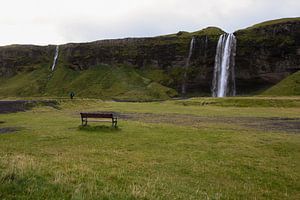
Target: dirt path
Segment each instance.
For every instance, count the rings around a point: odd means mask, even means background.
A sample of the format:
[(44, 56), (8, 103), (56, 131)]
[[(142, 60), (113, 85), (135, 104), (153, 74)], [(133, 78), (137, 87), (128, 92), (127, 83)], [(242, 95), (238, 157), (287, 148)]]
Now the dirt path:
[(149, 123), (163, 123), (179, 125), (184, 126), (198, 127), (217, 124), (222, 124), (224, 125), (229, 124), (233, 124), (238, 125), (242, 127), (255, 129), (268, 132), (269, 131), (275, 131), (293, 133), (300, 133), (300, 118), (272, 118), (240, 117), (204, 117), (192, 115), (168, 114), (135, 113), (130, 113), (126, 114), (121, 114), (119, 117), (128, 120), (139, 121)]

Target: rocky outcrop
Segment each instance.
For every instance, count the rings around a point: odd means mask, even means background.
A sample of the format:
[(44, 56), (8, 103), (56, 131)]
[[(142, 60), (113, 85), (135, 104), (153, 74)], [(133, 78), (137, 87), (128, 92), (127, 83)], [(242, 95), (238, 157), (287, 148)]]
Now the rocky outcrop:
[[(217, 42), (220, 35), (225, 32), (217, 28), (211, 27), (194, 33), (180, 32), (176, 34), (150, 38), (133, 38), (113, 40), (105, 40), (87, 43), (76, 43), (61, 45), (58, 62), (73, 70), (78, 71), (88, 70), (96, 66), (101, 66), (105, 65), (116, 66), (120, 65), (124, 66), (132, 67), (139, 71), (144, 71), (159, 70), (164, 72), (164, 79), (154, 77), (156, 81), (166, 86), (174, 88), (180, 92), (182, 82), (184, 66), (188, 56), (190, 40), (193, 36), (196, 40), (187, 74), (187, 92), (210, 95), (211, 90)], [(276, 83), (291, 73), (300, 70), (300, 18), (291, 19), (268, 22), (235, 32), (237, 39), (236, 72), (236, 76), (237, 94), (251, 93), (270, 86)], [(8, 77), (24, 71), (31, 71), (43, 65), (51, 67), (55, 50), (55, 46), (35, 46), (13, 45), (11, 46), (0, 47), (0, 77)]]
[(246, 93), (268, 87), (277, 83), (288, 75), (299, 70), (300, 70), (300, 56), (299, 52), (300, 48), (300, 18), (292, 20), (280, 20), (277, 24), (276, 21), (254, 26), (244, 30), (238, 31), (235, 34), (238, 40), (237, 44), (236, 67), (236, 82), (239, 94)]
[(46, 46), (46, 47), (30, 45), (10, 45), (8, 46), (0, 47), (0, 77), (10, 77), (20, 73), (28, 71), (32, 71), (39, 67), (42, 64), (48, 64), (52, 60), (54, 53), (55, 46)]

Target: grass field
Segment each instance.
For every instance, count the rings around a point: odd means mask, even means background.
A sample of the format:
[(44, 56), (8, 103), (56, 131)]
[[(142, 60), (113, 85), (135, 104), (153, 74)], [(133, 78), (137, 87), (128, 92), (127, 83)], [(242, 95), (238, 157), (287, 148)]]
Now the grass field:
[[(59, 108), (40, 106), (26, 112), (0, 114), (0, 199), (300, 199), (300, 97), (257, 97), (255, 98), (230, 98), (224, 99), (198, 98), (183, 100), (145, 103), (105, 102), (95, 99), (75, 99), (74, 101), (59, 99)], [(110, 128), (110, 124), (94, 123), (86, 127), (80, 127), (79, 111), (116, 111), (120, 116), (118, 129)], [(2, 130), (15, 130), (16, 132)]]

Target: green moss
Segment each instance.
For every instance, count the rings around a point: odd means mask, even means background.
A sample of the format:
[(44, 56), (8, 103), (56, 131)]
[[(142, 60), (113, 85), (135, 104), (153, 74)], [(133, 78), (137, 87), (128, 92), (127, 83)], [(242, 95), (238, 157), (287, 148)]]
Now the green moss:
[(277, 24), (291, 22), (296, 21), (300, 21), (300, 17), (296, 17), (298, 18), (285, 18), (273, 20), (268, 21), (254, 25), (246, 29), (249, 29), (247, 30), (258, 28), (265, 26), (267, 26)]
[(1, 96), (39, 96), (38, 94), (44, 93), (43, 92), (47, 79), (47, 74), (48, 70), (46, 66), (41, 66), (40, 68), (31, 72), (23, 72), (18, 74), (11, 78), (6, 78), (2, 77), (0, 80), (0, 92)]
[(162, 69), (152, 68), (149, 66), (144, 70), (140, 70), (140, 74), (145, 77), (147, 77), (147, 78), (163, 85), (169, 85), (173, 83), (173, 81), (171, 77), (163, 70)]
[(216, 35), (218, 36), (224, 33), (225, 32), (221, 29), (217, 27), (208, 27), (199, 31), (193, 32), (192, 35), (197, 36), (206, 35), (210, 36), (208, 35)]
[(293, 96), (300, 95), (300, 71), (297, 72), (286, 78), (276, 85), (266, 91), (262, 93), (262, 95), (273, 96)]
[(195, 32), (191, 32), (181, 31), (175, 34), (171, 34), (157, 37), (157, 38), (164, 37), (171, 37), (187, 38), (191, 38), (193, 36), (206, 36), (204, 35), (211, 36), (218, 36), (224, 33), (225, 32), (221, 29), (217, 27), (208, 27), (201, 30)]
[(21, 73), (11, 78), (2, 78), (0, 85), (0, 93), (2, 97), (13, 96), (20, 96), (24, 97), (29, 96), (46, 96), (67, 97), (71, 91), (75, 92), (76, 97), (85, 97), (107, 99), (111, 99), (141, 101), (147, 101), (159, 99), (168, 99), (178, 94), (172, 89), (165, 87), (158, 83), (137, 73), (134, 68), (127, 66), (106, 66), (104, 65), (92, 67), (90, 69), (83, 71), (73, 71), (62, 63), (59, 63), (54, 72), (51, 72), (49, 68), (45, 66), (31, 72), (25, 73)]
[(273, 34), (271, 29), (266, 28), (263, 32), (259, 30), (268, 26), (273, 25), (282, 24), (290, 22), (299, 21), (300, 19), (300, 18), (283, 18), (285, 19), (281, 19), (269, 21), (258, 24), (255, 25), (245, 29), (240, 30), (235, 33), (237, 35), (238, 39), (238, 43), (244, 47), (243, 50), (248, 50), (245, 47), (249, 46), (249, 48), (255, 44), (263, 45), (269, 47), (273, 46), (275, 47), (279, 47), (295, 45), (295, 36), (284, 34)]

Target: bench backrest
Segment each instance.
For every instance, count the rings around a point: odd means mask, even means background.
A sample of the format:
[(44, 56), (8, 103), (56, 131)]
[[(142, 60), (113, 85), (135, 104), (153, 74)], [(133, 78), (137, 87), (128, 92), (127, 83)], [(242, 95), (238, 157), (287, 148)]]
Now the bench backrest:
[(82, 118), (113, 118), (114, 116), (113, 114), (109, 113), (80, 113)]

